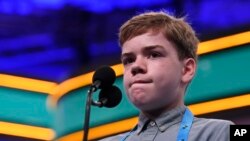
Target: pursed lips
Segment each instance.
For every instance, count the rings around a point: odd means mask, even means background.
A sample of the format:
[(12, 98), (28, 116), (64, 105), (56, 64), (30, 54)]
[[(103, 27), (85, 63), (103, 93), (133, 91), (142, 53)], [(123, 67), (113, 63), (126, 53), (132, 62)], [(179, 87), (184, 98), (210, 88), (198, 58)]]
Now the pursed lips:
[(133, 81), (130, 85), (130, 87), (135, 84), (143, 84), (152, 83), (152, 80), (137, 80)]

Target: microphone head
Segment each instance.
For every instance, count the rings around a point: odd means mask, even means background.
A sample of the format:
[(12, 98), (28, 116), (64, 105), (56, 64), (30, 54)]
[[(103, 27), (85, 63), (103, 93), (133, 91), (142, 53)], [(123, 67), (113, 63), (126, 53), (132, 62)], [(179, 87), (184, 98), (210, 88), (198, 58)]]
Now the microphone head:
[(112, 108), (118, 105), (121, 101), (122, 97), (122, 93), (120, 89), (118, 87), (114, 86), (109, 86), (111, 87), (107, 87), (101, 90), (99, 96), (99, 100), (101, 100), (105, 99), (107, 101), (102, 105), (108, 108)]
[(103, 88), (111, 86), (114, 82), (116, 78), (115, 72), (114, 71), (111, 67), (107, 66), (103, 66), (101, 67), (95, 71), (95, 72), (92, 79), (92, 83), (94, 83), (96, 81), (100, 81), (101, 83), (99, 87), (100, 88), (102, 89)]

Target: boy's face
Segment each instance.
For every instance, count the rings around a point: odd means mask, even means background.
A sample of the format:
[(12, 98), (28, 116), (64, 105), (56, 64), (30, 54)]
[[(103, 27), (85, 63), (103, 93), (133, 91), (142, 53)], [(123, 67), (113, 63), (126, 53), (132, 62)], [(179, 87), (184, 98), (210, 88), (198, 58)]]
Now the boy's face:
[(124, 84), (126, 92), (128, 96), (132, 103), (140, 109), (144, 111), (148, 111), (158, 109), (168, 105), (174, 102), (178, 102), (183, 101), (182, 97), (185, 90), (184, 85), (192, 79), (185, 76), (186, 72), (185, 65), (185, 61), (180, 61), (176, 50), (170, 41), (167, 40), (161, 32), (159, 33), (147, 32), (147, 33), (137, 36), (125, 42), (122, 47), (122, 54), (121, 58), (124, 65)]

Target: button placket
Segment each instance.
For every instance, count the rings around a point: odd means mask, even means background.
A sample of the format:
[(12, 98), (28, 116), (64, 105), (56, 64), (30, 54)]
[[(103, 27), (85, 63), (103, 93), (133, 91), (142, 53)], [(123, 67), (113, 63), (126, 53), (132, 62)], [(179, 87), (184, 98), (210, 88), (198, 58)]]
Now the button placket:
[(158, 130), (157, 126), (156, 128), (156, 123), (153, 121), (151, 121), (150, 123), (149, 121), (148, 128), (145, 133), (144, 131), (143, 133), (143, 137), (142, 135), (141, 141), (153, 141), (157, 134)]

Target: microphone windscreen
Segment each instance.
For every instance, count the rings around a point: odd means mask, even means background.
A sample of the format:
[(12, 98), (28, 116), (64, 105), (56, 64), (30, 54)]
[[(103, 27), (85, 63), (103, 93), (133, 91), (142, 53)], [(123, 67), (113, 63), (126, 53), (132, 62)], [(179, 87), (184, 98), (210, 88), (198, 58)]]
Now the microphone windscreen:
[(104, 106), (110, 108), (112, 108), (118, 105), (121, 101), (122, 97), (122, 93), (120, 89), (118, 87), (114, 86), (110, 86), (110, 87), (105, 88), (101, 90), (99, 96), (99, 100), (104, 99), (108, 100), (104, 103), (103, 107)]
[(114, 71), (111, 67), (107, 66), (103, 66), (101, 67), (95, 71), (95, 72), (92, 79), (92, 83), (94, 83), (96, 81), (100, 81), (101, 83), (100, 88), (110, 87), (114, 82), (116, 78), (116, 76)]

